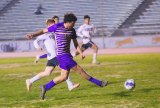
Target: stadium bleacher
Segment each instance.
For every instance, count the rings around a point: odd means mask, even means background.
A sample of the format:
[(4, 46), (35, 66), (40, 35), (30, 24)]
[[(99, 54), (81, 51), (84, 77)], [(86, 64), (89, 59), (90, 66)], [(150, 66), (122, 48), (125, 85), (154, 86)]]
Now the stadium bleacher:
[(0, 11), (9, 3), (13, 0), (1, 0), (0, 3)]
[(159, 10), (160, 4), (160, 0), (151, 0), (153, 1), (149, 6), (142, 14), (143, 15), (140, 15), (138, 19), (136, 19), (135, 23), (134, 23), (130, 25), (129, 25), (128, 29), (132, 30), (133, 31), (133, 35), (153, 35), (160, 34), (160, 16), (159, 12), (160, 14), (160, 8)]
[[(100, 1), (90, 0), (76, 0), (72, 1), (66, 0), (48, 0), (41, 2), (42, 6), (46, 9), (44, 10), (42, 15), (35, 15), (34, 12), (35, 12), (37, 7), (40, 3), (38, 0), (18, 0), (12, 7), (7, 10), (8, 11), (0, 15), (0, 25), (1, 23), (0, 30), (0, 37), (3, 37), (8, 38), (6, 37), (19, 38), (24, 37), (26, 34), (32, 32), (41, 28), (45, 27), (44, 23), (46, 19), (53, 16), (53, 15), (57, 15), (61, 18), (59, 19), (62, 20), (64, 14), (68, 12), (72, 12), (76, 14), (78, 18), (77, 24), (76, 25), (76, 29), (83, 21), (83, 15), (87, 14), (91, 16), (92, 21), (98, 28), (102, 28), (102, 25), (106, 35), (108, 35), (124, 21), (136, 8), (143, 0), (129, 0), (125, 1), (121, 0), (104, 0)], [(2, 2), (0, 2), (2, 6)]]

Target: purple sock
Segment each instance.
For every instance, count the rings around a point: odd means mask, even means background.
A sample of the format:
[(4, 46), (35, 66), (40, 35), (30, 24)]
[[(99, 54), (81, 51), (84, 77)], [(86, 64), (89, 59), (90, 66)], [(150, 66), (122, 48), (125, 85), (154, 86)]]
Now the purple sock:
[(49, 90), (56, 85), (53, 80), (51, 81), (45, 85), (47, 92)]
[(92, 77), (88, 80), (93, 83), (94, 83), (99, 86), (103, 85), (102, 84), (102, 81), (96, 79)]
[(47, 54), (44, 54), (39, 57), (40, 59), (47, 58)]

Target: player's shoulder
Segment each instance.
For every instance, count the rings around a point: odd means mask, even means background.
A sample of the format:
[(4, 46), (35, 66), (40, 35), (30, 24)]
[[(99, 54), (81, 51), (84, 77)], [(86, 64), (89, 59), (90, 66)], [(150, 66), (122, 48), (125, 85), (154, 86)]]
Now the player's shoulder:
[(64, 22), (59, 22), (61, 23), (57, 23), (56, 26), (59, 27), (64, 26)]
[(81, 27), (79, 28), (82, 28), (86, 25), (84, 24), (83, 24), (79, 26)]
[(91, 24), (89, 25), (94, 26), (94, 24)]
[(46, 37), (46, 33), (43, 34), (37, 37), (39, 39)]
[[(49, 27), (49, 29), (54, 29), (56, 30), (58, 28), (65, 25), (63, 24), (65, 23), (61, 22), (56, 24), (55, 24)], [(52, 31), (53, 30), (51, 30), (51, 31)]]

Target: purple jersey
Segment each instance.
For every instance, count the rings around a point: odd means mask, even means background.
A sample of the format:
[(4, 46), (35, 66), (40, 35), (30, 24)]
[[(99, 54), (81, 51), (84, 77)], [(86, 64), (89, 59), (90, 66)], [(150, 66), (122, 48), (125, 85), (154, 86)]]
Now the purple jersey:
[(60, 23), (56, 24), (48, 28), (48, 32), (54, 32), (55, 34), (55, 38), (57, 46), (57, 55), (61, 55), (70, 53), (70, 47), (71, 39), (76, 39), (77, 37), (76, 33), (74, 28), (73, 28), (70, 30), (69, 30), (64, 27), (64, 23)]

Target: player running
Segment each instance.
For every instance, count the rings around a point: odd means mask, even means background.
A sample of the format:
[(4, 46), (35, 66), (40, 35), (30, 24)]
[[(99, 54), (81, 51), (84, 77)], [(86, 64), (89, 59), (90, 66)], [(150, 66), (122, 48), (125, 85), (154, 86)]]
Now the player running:
[(44, 99), (45, 97), (46, 91), (50, 90), (53, 87), (66, 80), (68, 77), (70, 70), (71, 69), (72, 69), (78, 73), (84, 78), (89, 81), (96, 84), (97, 85), (101, 87), (107, 86), (108, 82), (106, 81), (104, 82), (99, 80), (95, 78), (94, 78), (85, 72), (73, 59), (73, 58), (70, 53), (70, 44), (72, 39), (74, 44), (74, 45), (77, 50), (79, 53), (82, 59), (84, 58), (83, 54), (79, 46), (76, 38), (77, 38), (75, 29), (73, 28), (77, 20), (77, 18), (74, 14), (70, 13), (71, 14), (65, 14), (64, 18), (64, 22), (56, 24), (45, 29), (40, 30), (32, 34), (28, 34), (27, 37), (28, 39), (32, 39), (32, 38), (48, 32), (53, 32), (55, 33), (55, 37), (57, 48), (57, 59), (59, 63), (59, 65), (61, 69), (61, 75), (55, 78), (48, 83), (42, 86), (41, 87), (41, 98)]
[[(94, 51), (93, 55), (93, 59), (92, 63), (95, 64), (99, 64), (99, 62), (97, 62), (97, 55), (98, 49), (97, 45), (93, 42), (91, 41), (91, 37), (96, 33), (96, 29), (94, 25), (90, 23), (90, 16), (86, 15), (84, 17), (84, 24), (79, 27), (77, 31), (77, 36), (79, 36), (83, 39), (83, 43), (81, 47), (82, 52), (89, 48), (92, 48)], [(80, 52), (76, 51), (71, 53), (73, 54), (71, 55), (76, 56), (80, 54), (78, 53)]]
[[(29, 91), (33, 83), (38, 80), (42, 78), (50, 75), (56, 66), (58, 66), (58, 62), (56, 58), (56, 47), (54, 38), (54, 34), (52, 33), (46, 33), (44, 34), (39, 36), (34, 42), (34, 44), (35, 48), (39, 48), (37, 49), (41, 48), (38, 42), (41, 41), (43, 41), (47, 51), (48, 52), (47, 57), (48, 60), (45, 71), (43, 72), (41, 72), (32, 78), (31, 79), (27, 79), (26, 82), (27, 90)], [(73, 85), (69, 77), (68, 78), (66, 81), (68, 86), (68, 88), (70, 91), (74, 89), (75, 88), (79, 87), (80, 84), (75, 84)], [(53, 19), (48, 19), (46, 23), (48, 27), (52, 26), (55, 23)]]
[[(47, 54), (43, 54), (41, 55), (37, 55), (34, 62), (36, 65), (40, 59), (42, 59), (47, 58)], [(55, 22), (55, 24), (59, 23), (59, 17), (57, 16), (53, 16), (52, 18)], [(38, 48), (37, 50), (42, 50), (42, 48)], [(38, 40), (37, 39), (37, 41), (38, 41)]]

